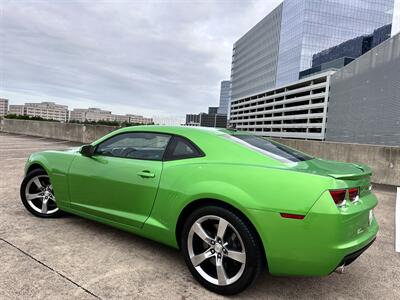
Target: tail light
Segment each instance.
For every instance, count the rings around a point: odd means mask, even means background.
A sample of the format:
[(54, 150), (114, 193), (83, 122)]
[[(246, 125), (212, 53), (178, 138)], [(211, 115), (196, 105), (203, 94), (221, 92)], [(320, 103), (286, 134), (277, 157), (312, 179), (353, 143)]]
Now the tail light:
[(349, 196), (349, 200), (353, 202), (358, 201), (359, 199), (359, 188), (351, 188), (348, 190)]
[(345, 200), (346, 194), (346, 189), (342, 189), (344, 190), (331, 190), (329, 191), (334, 201), (337, 206), (344, 206), (346, 203), (346, 198)]
[(344, 206), (346, 203), (346, 193), (348, 193), (349, 200), (352, 202), (355, 202), (359, 200), (359, 188), (357, 187), (355, 188), (344, 189), (336, 190), (331, 190), (329, 191), (334, 201), (337, 206)]

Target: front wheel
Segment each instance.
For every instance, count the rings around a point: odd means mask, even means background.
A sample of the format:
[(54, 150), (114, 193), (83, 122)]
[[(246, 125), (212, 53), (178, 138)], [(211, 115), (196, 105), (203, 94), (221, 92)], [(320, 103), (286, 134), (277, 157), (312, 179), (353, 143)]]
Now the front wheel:
[(48, 175), (44, 170), (40, 169), (36, 169), (28, 173), (24, 179), (21, 185), (20, 192), (20, 196), (23, 204), (28, 211), (34, 215), (39, 217), (46, 218), (57, 217), (61, 215), (62, 213), (57, 206), (53, 188)]
[(216, 206), (210, 206), (201, 208), (195, 211), (189, 216), (184, 225), (181, 243), (181, 247), (184, 255), (185, 261), (194, 277), (205, 287), (214, 292), (227, 295), (239, 293), (248, 287), (258, 276), (263, 268), (264, 262), (263, 257), (262, 248), (258, 241), (256, 234), (243, 218), (228, 209)]

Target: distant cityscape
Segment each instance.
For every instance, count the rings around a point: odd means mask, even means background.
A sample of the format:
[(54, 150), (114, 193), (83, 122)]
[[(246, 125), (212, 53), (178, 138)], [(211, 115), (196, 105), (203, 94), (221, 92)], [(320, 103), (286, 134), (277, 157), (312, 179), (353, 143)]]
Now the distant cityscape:
[(138, 124), (153, 124), (154, 122), (152, 118), (143, 117), (142, 115), (128, 114), (124, 115), (112, 114), (112, 112), (107, 110), (103, 110), (99, 108), (86, 108), (88, 109), (74, 108), (72, 111), (68, 110), (68, 106), (55, 103), (56, 102), (27, 103), (20, 105), (13, 105), (9, 104), (9, 100), (4, 98), (0, 98), (0, 116), (10, 115), (23, 116), (37, 117), (48, 120), (52, 120), (62, 122), (77, 122), (81, 123), (88, 122), (100, 122), (100, 121), (121, 123)]

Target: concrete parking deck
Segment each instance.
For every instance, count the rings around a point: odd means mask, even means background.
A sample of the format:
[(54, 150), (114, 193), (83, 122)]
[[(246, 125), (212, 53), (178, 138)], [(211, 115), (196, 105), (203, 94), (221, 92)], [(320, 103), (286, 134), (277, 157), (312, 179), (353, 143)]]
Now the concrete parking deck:
[[(106, 299), (115, 298), (166, 299), (205, 298), (212, 299), (223, 298), (207, 291), (194, 281), (187, 269), (179, 252), (159, 244), (73, 215), (58, 219), (39, 219), (28, 213), (21, 204), (19, 196), (19, 187), (23, 174), (23, 167), (28, 156), (32, 152), (48, 149), (62, 149), (78, 145), (73, 143), (34, 137), (0, 133), (0, 299), (88, 299), (99, 298)], [(378, 238), (368, 251), (350, 266), (345, 274), (334, 273), (326, 277), (311, 278), (299, 277), (275, 277), (265, 274), (254, 285), (235, 298), (261, 299), (310, 298), (325, 299), (400, 299), (400, 253), (396, 253), (394, 248), (395, 224), (395, 189), (377, 189), (376, 193), (380, 201), (375, 213), (381, 227)]]

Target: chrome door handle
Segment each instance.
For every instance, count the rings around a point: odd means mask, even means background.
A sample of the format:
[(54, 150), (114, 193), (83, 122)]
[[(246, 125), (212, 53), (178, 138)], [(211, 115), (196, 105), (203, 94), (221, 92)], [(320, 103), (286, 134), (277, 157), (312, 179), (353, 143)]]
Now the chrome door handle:
[(151, 171), (145, 170), (138, 172), (137, 175), (143, 178), (154, 178), (155, 176), (155, 174), (150, 172)]

